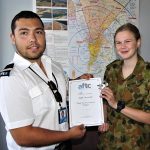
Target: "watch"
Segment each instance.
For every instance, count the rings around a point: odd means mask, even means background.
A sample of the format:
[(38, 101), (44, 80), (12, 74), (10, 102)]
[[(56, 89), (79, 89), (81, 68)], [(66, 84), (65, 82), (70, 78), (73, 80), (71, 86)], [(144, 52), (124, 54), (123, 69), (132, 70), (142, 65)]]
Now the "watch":
[(119, 100), (117, 104), (117, 108), (116, 111), (119, 112), (123, 109), (125, 108), (125, 102), (123, 100)]

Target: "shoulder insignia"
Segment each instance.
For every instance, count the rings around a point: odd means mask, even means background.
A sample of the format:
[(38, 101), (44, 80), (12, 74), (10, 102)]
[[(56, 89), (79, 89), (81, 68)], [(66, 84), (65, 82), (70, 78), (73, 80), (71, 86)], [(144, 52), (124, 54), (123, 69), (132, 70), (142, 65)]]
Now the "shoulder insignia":
[(5, 76), (9, 76), (10, 75), (10, 71), (13, 69), (14, 65), (14, 63), (10, 63), (12, 64), (8, 64), (0, 73), (0, 77)]

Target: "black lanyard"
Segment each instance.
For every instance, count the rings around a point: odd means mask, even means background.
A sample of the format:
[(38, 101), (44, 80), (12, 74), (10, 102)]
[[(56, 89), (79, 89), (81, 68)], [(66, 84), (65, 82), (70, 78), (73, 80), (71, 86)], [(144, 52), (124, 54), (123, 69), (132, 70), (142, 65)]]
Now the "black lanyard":
[(58, 90), (58, 84), (55, 76), (52, 72), (52, 74), (55, 80), (56, 84), (52, 81), (50, 81), (46, 82), (42, 77), (29, 66), (29, 69), (34, 73), (48, 85), (52, 92), (56, 100), (59, 104), (60, 108), (61, 107), (62, 97)]

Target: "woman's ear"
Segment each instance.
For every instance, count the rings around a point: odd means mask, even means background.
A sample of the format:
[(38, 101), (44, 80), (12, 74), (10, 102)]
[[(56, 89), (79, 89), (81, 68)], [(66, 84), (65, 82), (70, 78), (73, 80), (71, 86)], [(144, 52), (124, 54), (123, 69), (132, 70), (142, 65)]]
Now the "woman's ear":
[(137, 47), (140, 48), (141, 44), (141, 39), (138, 39), (137, 43)]

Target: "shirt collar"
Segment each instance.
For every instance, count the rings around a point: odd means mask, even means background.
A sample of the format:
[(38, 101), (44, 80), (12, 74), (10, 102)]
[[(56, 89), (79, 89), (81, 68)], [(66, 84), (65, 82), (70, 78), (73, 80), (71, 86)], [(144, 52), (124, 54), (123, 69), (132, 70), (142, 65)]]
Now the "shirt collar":
[[(133, 73), (130, 75), (128, 75), (130, 76), (126, 78), (132, 78), (133, 76), (137, 76), (137, 77), (141, 75), (143, 70), (144, 70), (145, 62), (143, 58), (139, 55), (138, 56), (138, 60), (134, 69)], [(122, 79), (124, 80), (126, 79), (123, 79), (122, 74), (122, 70), (123, 60), (121, 60), (119, 66), (119, 72), (121, 72), (117, 75), (121, 75)]]
[(14, 56), (13, 61), (17, 67), (18, 65), (20, 69), (23, 70), (24, 70), (29, 67), (32, 63), (21, 56), (17, 53), (15, 52)]
[[(21, 70), (24, 70), (30, 67), (29, 66), (31, 66), (31, 68), (35, 70), (36, 72), (40, 73), (41, 76), (45, 76), (44, 75), (42, 71), (39, 67), (37, 63), (32, 63), (28, 60), (24, 58), (17, 53), (15, 51), (15, 53), (13, 61), (17, 67), (18, 66)], [(44, 66), (46, 71), (49, 78), (52, 79), (52, 73), (51, 62), (51, 58), (45, 55), (44, 54), (41, 58), (41, 60)]]
[(143, 71), (145, 66), (145, 62), (143, 58), (142, 57), (138, 55), (138, 60), (134, 70), (133, 73), (135, 76), (141, 74), (142, 74)]

